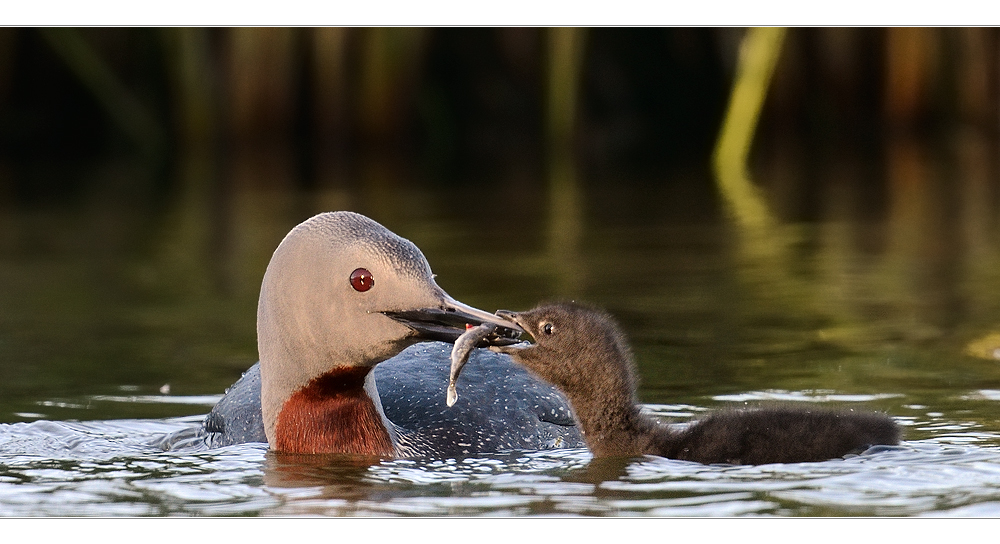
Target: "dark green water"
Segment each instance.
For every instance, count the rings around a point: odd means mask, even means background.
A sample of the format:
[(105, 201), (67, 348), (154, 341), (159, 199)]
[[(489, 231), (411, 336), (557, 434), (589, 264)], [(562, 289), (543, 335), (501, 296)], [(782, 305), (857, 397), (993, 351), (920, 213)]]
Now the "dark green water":
[[(876, 207), (857, 205), (850, 185), (827, 180), (819, 212), (806, 220), (785, 220), (763, 232), (742, 231), (719, 210), (709, 179), (585, 183), (551, 200), (545, 182), (525, 181), (411, 188), (414, 184), (385, 175), (364, 186), (299, 191), (248, 187), (208, 200), (193, 182), (170, 198), (110, 199), (100, 194), (60, 208), (4, 208), (0, 219), (0, 515), (533, 515), (843, 515), (1000, 514), (1000, 246), (995, 178), (980, 181), (946, 164), (941, 175), (890, 182)], [(772, 400), (885, 410), (905, 426), (905, 444), (897, 450), (821, 463), (756, 467), (710, 467), (650, 457), (629, 462), (592, 462), (586, 450), (509, 454), (462, 460), (364, 462), (340, 458), (307, 459), (270, 454), (258, 446), (237, 446), (214, 451), (162, 452), (148, 446), (149, 437), (195, 424), (228, 385), (256, 360), (255, 313), (257, 289), (271, 252), (288, 229), (316, 212), (347, 208), (369, 215), (422, 248), (444, 289), (461, 301), (488, 310), (529, 308), (544, 299), (571, 298), (603, 306), (620, 319), (631, 339), (642, 378), (640, 398), (662, 416), (681, 422), (715, 407)]]

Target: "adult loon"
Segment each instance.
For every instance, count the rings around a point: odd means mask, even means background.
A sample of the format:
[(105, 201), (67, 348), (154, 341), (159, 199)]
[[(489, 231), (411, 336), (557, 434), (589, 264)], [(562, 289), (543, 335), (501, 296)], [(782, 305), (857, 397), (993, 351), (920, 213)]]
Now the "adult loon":
[(462, 376), (462, 399), (451, 409), (445, 405), (451, 345), (470, 325), (491, 323), (499, 326), (483, 345), (513, 344), (521, 329), (502, 318), (455, 301), (436, 284), (429, 265), (419, 248), (369, 218), (350, 212), (331, 212), (314, 216), (292, 229), (276, 249), (264, 275), (258, 305), (257, 330), (260, 361), (238, 380), (207, 416), (203, 428), (210, 446), (266, 441), (272, 450), (294, 453), (349, 453), (384, 457), (449, 456), (519, 449), (584, 447), (566, 398), (551, 386), (537, 380), (508, 357), (476, 348), (469, 370)]

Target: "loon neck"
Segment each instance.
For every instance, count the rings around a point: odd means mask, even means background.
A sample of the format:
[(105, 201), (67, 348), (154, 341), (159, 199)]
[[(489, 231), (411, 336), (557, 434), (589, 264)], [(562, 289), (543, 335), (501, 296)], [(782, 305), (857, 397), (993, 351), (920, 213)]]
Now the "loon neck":
[(314, 379), (290, 396), (279, 412), (275, 428), (274, 450), (291, 453), (341, 453), (391, 457), (396, 454), (396, 433), (385, 417), (375, 385), (372, 367), (348, 367), (335, 369)]
[(655, 442), (671, 441), (673, 434), (667, 428), (660, 425), (652, 418), (642, 412), (628, 390), (600, 392), (597, 397), (571, 399), (575, 415), (579, 423), (587, 446), (598, 457), (642, 455)]

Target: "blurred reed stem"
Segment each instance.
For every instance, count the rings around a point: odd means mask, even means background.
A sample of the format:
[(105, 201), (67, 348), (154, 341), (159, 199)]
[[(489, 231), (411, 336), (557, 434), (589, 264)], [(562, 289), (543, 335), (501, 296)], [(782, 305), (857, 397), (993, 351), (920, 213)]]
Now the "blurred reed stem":
[(558, 280), (556, 284), (561, 295), (572, 295), (579, 291), (582, 283), (579, 248), (583, 230), (583, 199), (576, 170), (573, 148), (585, 37), (584, 28), (550, 28), (547, 34), (548, 74), (547, 116), (546, 121), (548, 174), (550, 190), (550, 208), (549, 251)]
[(158, 159), (163, 152), (164, 136), (161, 127), (150, 112), (120, 80), (111, 69), (76, 29), (68, 28), (40, 28), (39, 32), (53, 50), (67, 65), (94, 97), (124, 134), (133, 141), (147, 159)]
[(713, 164), (719, 189), (733, 217), (740, 225), (755, 227), (771, 224), (773, 219), (766, 203), (749, 177), (747, 164), (749, 153), (759, 117), (781, 50), (786, 28), (749, 28), (741, 44), (734, 83), (727, 111), (713, 155)]

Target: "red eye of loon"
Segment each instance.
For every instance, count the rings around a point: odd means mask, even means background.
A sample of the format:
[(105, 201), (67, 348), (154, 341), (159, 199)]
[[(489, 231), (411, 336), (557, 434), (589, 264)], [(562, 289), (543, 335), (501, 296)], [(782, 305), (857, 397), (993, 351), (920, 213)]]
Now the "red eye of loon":
[(351, 273), (350, 280), (352, 287), (359, 292), (366, 292), (374, 286), (374, 279), (371, 273), (366, 268), (358, 268)]

